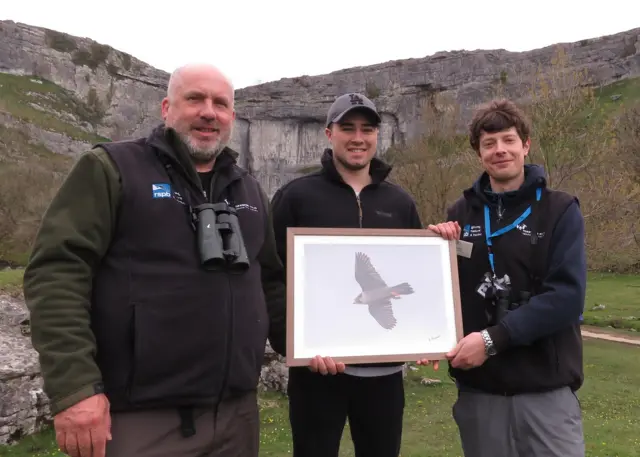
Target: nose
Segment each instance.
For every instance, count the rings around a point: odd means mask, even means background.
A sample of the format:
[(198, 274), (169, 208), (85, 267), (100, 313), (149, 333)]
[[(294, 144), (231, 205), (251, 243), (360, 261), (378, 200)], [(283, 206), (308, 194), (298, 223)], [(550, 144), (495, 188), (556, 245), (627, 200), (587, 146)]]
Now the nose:
[(355, 129), (354, 134), (351, 141), (354, 143), (360, 144), (364, 142), (363, 134), (361, 130), (357, 129)]
[(202, 105), (202, 108), (200, 114), (201, 118), (205, 119), (208, 121), (215, 121), (217, 117), (217, 114), (213, 104), (211, 100), (207, 99), (206, 99)]
[(507, 150), (506, 143), (501, 140), (498, 140), (496, 143), (496, 148), (495, 152), (498, 154), (505, 154)]

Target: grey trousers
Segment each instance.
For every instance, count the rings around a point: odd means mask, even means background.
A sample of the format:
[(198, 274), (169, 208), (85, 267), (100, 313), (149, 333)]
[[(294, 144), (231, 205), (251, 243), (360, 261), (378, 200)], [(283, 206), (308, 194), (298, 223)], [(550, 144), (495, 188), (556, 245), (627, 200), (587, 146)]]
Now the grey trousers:
[(240, 397), (226, 400), (220, 405), (215, 423), (213, 409), (198, 408), (193, 411), (193, 423), (195, 427), (195, 434), (185, 438), (181, 432), (181, 419), (177, 409), (167, 409), (150, 411), (119, 413), (112, 413), (112, 440), (107, 442), (106, 457), (259, 457), (259, 416), (256, 393), (252, 392)]
[(580, 403), (575, 393), (568, 388), (563, 388), (554, 391), (537, 394), (526, 394), (507, 397), (475, 392), (461, 391), (453, 407), (453, 417), (458, 426), (465, 457), (585, 457), (585, 450)]

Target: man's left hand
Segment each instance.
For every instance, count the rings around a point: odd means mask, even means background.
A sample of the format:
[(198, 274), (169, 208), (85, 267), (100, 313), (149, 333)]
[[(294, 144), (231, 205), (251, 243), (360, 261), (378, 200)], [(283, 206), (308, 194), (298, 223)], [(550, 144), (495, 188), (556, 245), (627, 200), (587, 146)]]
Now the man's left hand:
[(488, 358), (485, 351), (485, 344), (480, 332), (474, 332), (463, 338), (456, 346), (453, 350), (446, 354), (446, 356), (453, 368), (457, 368), (465, 370), (481, 366)]

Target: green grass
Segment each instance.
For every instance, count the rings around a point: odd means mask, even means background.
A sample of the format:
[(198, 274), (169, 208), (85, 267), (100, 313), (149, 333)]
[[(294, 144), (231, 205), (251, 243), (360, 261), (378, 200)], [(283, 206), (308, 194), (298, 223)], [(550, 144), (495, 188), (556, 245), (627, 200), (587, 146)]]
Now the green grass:
[(0, 294), (3, 293), (15, 295), (21, 292), (22, 286), (24, 270), (22, 269), (4, 269), (0, 271)]
[[(583, 409), (587, 456), (630, 457), (640, 456), (640, 398), (637, 394), (640, 377), (637, 361), (640, 355), (640, 349), (610, 342), (587, 340), (585, 344), (585, 386), (578, 392)], [(451, 416), (451, 408), (455, 398), (455, 387), (446, 375), (446, 371), (443, 366), (437, 373), (427, 367), (409, 373), (406, 383), (406, 406), (401, 457), (452, 457), (462, 455), (456, 426)], [(260, 397), (261, 415), (261, 456), (270, 457), (291, 455), (291, 438), (288, 420), (286, 399), (281, 395), (267, 392)], [(40, 456), (63, 457), (56, 449), (52, 430), (48, 429), (38, 434), (25, 438), (15, 446), (0, 448), (0, 457), (36, 457)], [(345, 431), (340, 457), (350, 457), (354, 455), (347, 425)], [(427, 386), (419, 384), (421, 376), (440, 379), (442, 384)]]
[[(588, 284), (585, 305), (584, 324), (602, 327), (611, 327), (622, 330), (633, 330), (640, 333), (640, 275), (590, 274)], [(592, 309), (597, 305), (604, 305), (606, 309), (598, 310)]]
[[(76, 99), (71, 93), (51, 82), (34, 76), (22, 76), (4, 73), (0, 73), (0, 111), (4, 111), (19, 119), (33, 124), (43, 129), (65, 134), (72, 138), (93, 143), (105, 140), (101, 137), (85, 131), (73, 124), (74, 118), (84, 122), (95, 123), (99, 118), (99, 114), (96, 109)], [(70, 120), (66, 121), (57, 113), (68, 114), (72, 116)], [(40, 106), (43, 110), (36, 108), (32, 104)]]
[[(638, 77), (621, 80), (603, 87), (595, 91), (595, 94), (598, 99), (598, 103), (606, 113), (616, 112), (624, 106), (637, 101), (640, 100), (640, 78)], [(620, 95), (620, 99), (614, 100), (610, 98), (614, 95)]]

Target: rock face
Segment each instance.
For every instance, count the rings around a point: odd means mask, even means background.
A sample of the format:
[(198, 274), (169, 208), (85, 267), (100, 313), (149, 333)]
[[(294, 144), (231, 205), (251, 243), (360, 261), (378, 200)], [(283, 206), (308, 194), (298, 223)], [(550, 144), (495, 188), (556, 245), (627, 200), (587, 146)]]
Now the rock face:
[[(487, 100), (499, 85), (507, 95), (516, 98), (523, 96), (536, 70), (548, 71), (558, 48), (562, 48), (570, 68), (585, 71), (593, 84), (607, 84), (620, 79), (640, 75), (640, 28), (613, 35), (519, 53), (502, 50), (440, 52), (424, 58), (392, 61), (381, 64), (347, 69), (316, 77), (302, 76), (236, 90), (237, 120), (231, 145), (241, 153), (241, 162), (258, 178), (270, 195), (280, 186), (316, 163), (327, 142), (323, 131), (326, 112), (334, 98), (344, 93), (354, 91), (365, 93), (376, 102), (384, 120), (378, 150), (383, 153), (390, 145), (406, 143), (420, 132), (423, 108), (438, 93), (450, 95), (463, 106), (463, 115), (468, 117), (471, 106)], [(165, 92), (169, 75), (142, 62), (129, 55), (88, 39), (8, 21), (0, 21), (0, 71), (17, 74), (36, 75), (72, 92), (85, 103), (96, 108), (98, 119), (93, 127), (84, 126), (100, 136), (116, 139), (146, 134), (159, 120), (159, 104)]]
[(129, 55), (88, 39), (75, 37), (59, 32), (9, 21), (0, 21), (0, 71), (20, 75), (32, 75), (48, 80), (73, 93), (80, 99), (94, 107), (98, 118), (95, 124), (95, 134), (114, 139), (144, 134), (158, 122), (159, 106), (168, 77), (167, 73), (149, 66)]
[[(23, 301), (6, 295), (0, 295), (0, 445), (12, 444), (21, 437), (38, 431), (44, 425), (51, 421), (47, 397), (44, 393), (37, 352), (33, 348), (30, 341), (29, 322), (29, 314)], [(288, 370), (284, 363), (284, 359), (273, 351), (267, 343), (265, 358), (258, 386), (260, 390), (278, 391), (285, 394), (288, 378)]]
[(28, 333), (28, 314), (23, 303), (8, 296), (0, 296), (0, 445), (11, 443), (21, 437), (35, 432), (50, 419), (47, 399), (42, 390), (43, 386), (42, 379), (39, 374), (39, 366), (37, 354), (31, 345)]

